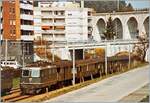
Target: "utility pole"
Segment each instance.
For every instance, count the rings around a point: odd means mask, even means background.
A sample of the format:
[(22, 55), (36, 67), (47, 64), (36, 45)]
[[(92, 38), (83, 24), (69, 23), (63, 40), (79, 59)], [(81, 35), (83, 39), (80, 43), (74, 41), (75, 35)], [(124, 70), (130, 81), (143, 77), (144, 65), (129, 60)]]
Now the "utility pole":
[[(52, 40), (53, 38), (52, 43), (52, 60), (54, 63), (55, 59), (54, 55), (55, 57), (54, 53), (54, 25), (53, 27), (53, 36)], [(54, 24), (54, 19), (52, 19), (52, 20), (53, 26)], [(54, 12), (52, 12), (53, 14), (54, 16)]]
[(24, 42), (23, 40), (23, 46), (22, 44), (23, 47), (22, 47), (23, 59), (23, 69), (25, 67), (24, 58), (24, 52), (25, 54), (24, 50), (24, 45), (25, 47)]
[(117, 11), (119, 11), (119, 0), (117, 0)]
[(76, 71), (75, 64), (75, 48), (73, 46), (73, 57), (72, 58), (73, 62), (73, 66), (72, 71), (73, 77), (72, 84), (75, 85), (75, 75)]
[[(105, 73), (107, 76), (107, 42), (104, 43), (106, 43), (105, 46)], [(105, 41), (106, 41), (106, 40), (105, 39)]]
[(45, 41), (45, 61), (47, 58), (47, 46)]
[(7, 46), (8, 48), (8, 42), (7, 44), (8, 40), (6, 38), (5, 41), (5, 67), (7, 63), (7, 60), (8, 50)]
[(128, 44), (129, 48), (129, 60), (128, 69), (130, 69), (131, 65), (131, 55), (130, 51), (131, 53), (130, 41), (129, 39), (129, 46)]
[[(150, 18), (149, 20), (149, 34), (148, 35), (149, 45), (150, 47)], [(149, 46), (148, 53), (148, 61), (150, 64), (150, 48)], [(149, 18), (150, 16), (150, 7), (149, 8)], [(149, 4), (150, 6), (150, 1), (149, 0)]]

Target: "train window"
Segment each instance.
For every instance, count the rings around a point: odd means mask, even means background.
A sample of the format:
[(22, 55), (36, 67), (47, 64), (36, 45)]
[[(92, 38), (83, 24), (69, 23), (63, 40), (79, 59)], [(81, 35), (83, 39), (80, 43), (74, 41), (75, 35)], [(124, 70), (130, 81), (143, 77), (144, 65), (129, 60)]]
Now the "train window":
[(40, 75), (40, 70), (32, 70), (31, 75), (33, 77), (39, 77)]
[(55, 73), (54, 72), (53, 68), (52, 70), (51, 68), (51, 74)]
[(51, 69), (49, 69), (49, 74), (51, 74)]
[(57, 68), (57, 72), (60, 73), (60, 68)]
[(29, 76), (29, 70), (23, 70), (23, 75), (24, 77)]
[(89, 69), (87, 64), (87, 66), (87, 72)]
[(98, 69), (100, 69), (100, 64), (98, 64)]

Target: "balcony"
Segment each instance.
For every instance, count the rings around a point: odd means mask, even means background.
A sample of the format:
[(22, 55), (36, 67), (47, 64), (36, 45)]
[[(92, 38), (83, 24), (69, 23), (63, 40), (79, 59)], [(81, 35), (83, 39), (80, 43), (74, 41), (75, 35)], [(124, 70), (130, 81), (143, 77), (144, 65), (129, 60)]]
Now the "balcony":
[(90, 22), (89, 21), (88, 26), (92, 26), (92, 23)]
[(65, 21), (63, 22), (56, 22), (55, 21), (54, 26), (65, 26)]
[(33, 20), (33, 15), (21, 14), (21, 19), (26, 20)]
[(54, 33), (57, 34), (65, 34), (65, 30), (54, 30)]
[(42, 18), (54, 18), (54, 16), (50, 14), (42, 14)]
[(28, 4), (24, 4), (20, 3), (20, 8), (29, 10), (33, 10), (33, 5)]
[(55, 36), (54, 41), (65, 41), (67, 39), (64, 37), (56, 37)]
[(21, 30), (34, 30), (34, 29), (33, 25), (21, 25)]
[(53, 26), (54, 25), (53, 22), (42, 22), (42, 26), (46, 26), (44, 25), (49, 26)]
[(42, 33), (47, 34), (65, 34), (65, 30), (42, 30)]
[(54, 18), (65, 18), (65, 15), (54, 15)]
[(21, 35), (21, 40), (32, 41), (34, 40), (34, 36), (32, 35)]
[(54, 30), (42, 30), (42, 33), (46, 34), (50, 34), (54, 32)]

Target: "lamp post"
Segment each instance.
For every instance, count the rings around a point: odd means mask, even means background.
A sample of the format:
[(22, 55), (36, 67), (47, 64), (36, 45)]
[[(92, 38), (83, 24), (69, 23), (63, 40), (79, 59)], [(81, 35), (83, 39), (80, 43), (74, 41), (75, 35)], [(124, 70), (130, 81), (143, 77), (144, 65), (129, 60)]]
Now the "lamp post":
[(72, 58), (73, 62), (73, 66), (72, 71), (73, 77), (72, 84), (75, 85), (75, 76), (76, 72), (75, 63), (75, 48), (73, 46), (73, 57)]

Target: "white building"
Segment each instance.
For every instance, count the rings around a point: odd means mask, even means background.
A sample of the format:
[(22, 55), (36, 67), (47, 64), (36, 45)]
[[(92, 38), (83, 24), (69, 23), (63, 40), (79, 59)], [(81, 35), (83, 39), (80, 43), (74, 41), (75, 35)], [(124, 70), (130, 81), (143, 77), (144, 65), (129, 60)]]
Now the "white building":
[(33, 18), (34, 20), (33, 16), (34, 18), (33, 13), (33, 1), (31, 0), (21, 0), (20, 3), (19, 7), (20, 5), (20, 20), (21, 28), (20, 26), (21, 32), (21, 40), (28, 41), (33, 41), (34, 39), (34, 22)]
[(34, 27), (35, 39), (39, 39), (40, 38), (50, 41), (77, 41), (88, 40), (89, 37), (90, 39), (92, 34), (91, 32), (92, 28), (91, 30), (92, 24), (91, 26), (92, 18), (91, 18), (93, 11), (93, 9), (87, 8), (81, 8), (79, 4), (78, 3), (68, 2), (39, 2), (39, 3), (38, 7), (34, 7)]

